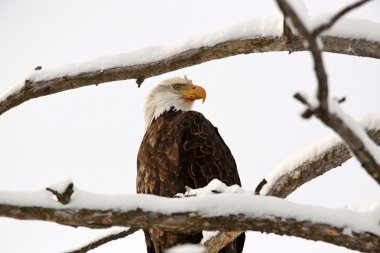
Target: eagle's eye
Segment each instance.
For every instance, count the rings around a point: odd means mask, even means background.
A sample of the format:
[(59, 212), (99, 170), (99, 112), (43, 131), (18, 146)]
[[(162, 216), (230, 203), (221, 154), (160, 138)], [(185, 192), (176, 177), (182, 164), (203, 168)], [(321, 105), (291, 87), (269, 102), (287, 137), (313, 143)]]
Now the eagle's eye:
[(180, 85), (179, 84), (175, 84), (174, 86), (173, 84), (173, 89), (175, 90), (179, 90), (180, 89)]

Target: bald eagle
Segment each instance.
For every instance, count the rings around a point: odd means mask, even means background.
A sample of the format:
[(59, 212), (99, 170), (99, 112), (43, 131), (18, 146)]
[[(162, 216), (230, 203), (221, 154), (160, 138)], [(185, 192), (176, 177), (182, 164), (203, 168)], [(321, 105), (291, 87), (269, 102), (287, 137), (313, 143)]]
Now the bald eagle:
[[(206, 92), (202, 87), (195, 85), (186, 78), (176, 77), (162, 82), (153, 88), (147, 97), (144, 108), (144, 113), (146, 129), (138, 154), (137, 163), (137, 193), (151, 194), (168, 197), (172, 197), (178, 193), (185, 193), (185, 187), (198, 188), (206, 186), (214, 177), (229, 185), (241, 185), (235, 161), (229, 149), (215, 127), (199, 112), (191, 111), (194, 100), (201, 99), (206, 100)], [(146, 229), (144, 231), (148, 253), (161, 253), (166, 249), (178, 244), (191, 243), (197, 244), (202, 240), (202, 231), (191, 234), (172, 233), (157, 229)], [(242, 252), (245, 238), (244, 233), (233, 242), (219, 252), (232, 253)]]

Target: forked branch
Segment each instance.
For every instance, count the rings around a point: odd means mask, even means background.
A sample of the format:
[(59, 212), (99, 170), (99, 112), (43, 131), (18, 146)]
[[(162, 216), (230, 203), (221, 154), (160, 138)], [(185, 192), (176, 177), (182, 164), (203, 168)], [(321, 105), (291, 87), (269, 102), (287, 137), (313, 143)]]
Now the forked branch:
[[(314, 61), (314, 67), (318, 83), (318, 89), (317, 93), (318, 105), (315, 105), (315, 102), (312, 103), (308, 101), (309, 99), (300, 94), (297, 96), (302, 103), (306, 104), (308, 110), (313, 112), (315, 116), (319, 118), (323, 123), (338, 133), (348, 146), (370, 175), (380, 184), (380, 167), (376, 158), (377, 149), (371, 149), (371, 145), (374, 146), (373, 142), (369, 138), (365, 133), (363, 129), (356, 129), (355, 122), (342, 112), (339, 108), (336, 101), (329, 99), (328, 82), (327, 76), (322, 58), (322, 54), (316, 36), (320, 32), (329, 27), (328, 25), (317, 28), (319, 32), (310, 32), (292, 7), (284, 0), (277, 0), (278, 5), (282, 11), (284, 13), (289, 17), (293, 24), (303, 37), (307, 44)], [(341, 11), (331, 23), (336, 21), (340, 17), (348, 11)], [(353, 5), (347, 10), (351, 10), (354, 8), (359, 6), (368, 1), (361, 1), (360, 4)]]
[[(350, 153), (343, 143), (339, 143), (324, 154), (314, 157), (280, 178), (268, 188), (265, 194), (284, 198), (303, 184), (324, 173), (329, 170), (338, 166), (351, 157)], [(311, 48), (309, 40), (308, 47), (312, 54), (315, 61), (315, 71), (318, 79), (321, 83), (321, 88), (318, 92), (318, 98), (320, 98), (321, 107), (327, 108), (327, 104), (326, 100), (328, 95), (327, 76), (324, 70), (321, 54), (316, 39), (319, 34), (330, 28), (344, 15), (350, 11), (371, 0), (363, 0), (347, 6), (337, 13), (327, 22), (317, 27), (310, 33), (294, 11), (285, 0), (283, 1), (277, 1), (280, 8), (283, 13), (284, 17), (289, 17), (302, 36), (304, 37), (308, 35), (312, 39)], [(227, 245), (226, 241), (230, 242), (241, 234), (239, 233), (232, 234), (228, 232), (224, 233), (220, 232), (212, 239), (215, 241), (220, 241), (220, 249)], [(296, 40), (300, 40), (299, 36), (293, 34), (285, 19), (282, 27), (284, 27), (284, 33), (283, 37), (284, 41), (291, 44)], [(304, 117), (310, 117), (314, 112), (311, 108), (304, 111)], [(257, 195), (267, 182), (263, 180), (257, 187)], [(379, 138), (379, 131), (375, 130), (372, 135), (378, 142)], [(379, 182), (376, 178), (377, 174), (373, 174), (375, 170), (370, 170), (371, 175)], [(324, 45), (322, 50), (326, 51), (326, 45), (322, 35), (322, 41)], [(306, 103), (306, 99), (301, 96), (298, 97)], [(376, 51), (380, 52), (380, 48)], [(224, 238), (230, 239), (228, 241)]]

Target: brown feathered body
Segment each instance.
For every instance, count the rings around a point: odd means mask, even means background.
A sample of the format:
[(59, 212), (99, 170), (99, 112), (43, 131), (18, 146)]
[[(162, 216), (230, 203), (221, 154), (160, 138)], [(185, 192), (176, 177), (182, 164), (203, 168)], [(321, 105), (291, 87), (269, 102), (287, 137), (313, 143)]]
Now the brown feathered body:
[[(137, 164), (137, 192), (168, 197), (173, 197), (176, 193), (185, 193), (185, 187), (198, 188), (206, 186), (212, 179), (217, 178), (228, 185), (241, 184), (234, 159), (229, 149), (214, 126), (200, 113), (193, 111), (179, 111), (171, 110), (165, 112), (151, 123), (145, 134), (139, 150)], [(184, 234), (172, 233), (157, 229), (144, 230), (148, 253), (162, 253), (166, 249), (178, 244), (191, 243), (197, 244), (202, 240), (202, 231), (192, 234)], [(232, 253), (242, 252), (245, 236), (244, 233), (233, 242), (219, 252)]]

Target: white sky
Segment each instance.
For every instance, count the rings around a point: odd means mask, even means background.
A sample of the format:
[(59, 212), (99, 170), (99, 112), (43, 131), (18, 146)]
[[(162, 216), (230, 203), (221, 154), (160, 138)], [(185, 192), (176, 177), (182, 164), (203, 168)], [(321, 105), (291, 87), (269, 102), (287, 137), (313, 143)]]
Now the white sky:
[[(288, 54), (287, 52), (243, 55), (211, 62), (148, 79), (139, 90), (134, 81), (123, 81), (78, 89), (29, 101), (0, 116), (0, 190), (29, 191), (39, 189), (66, 178), (71, 178), (80, 189), (100, 193), (135, 193), (136, 156), (144, 131), (142, 108), (148, 89), (164, 78), (186, 74), (208, 91), (208, 98), (204, 104), (196, 104), (195, 109), (200, 111), (216, 125), (236, 158), (243, 186), (251, 190), (278, 163), (296, 151), (327, 135), (331, 132), (315, 119), (306, 121), (298, 117), (303, 107), (291, 97), (297, 90), (309, 90), (315, 83), (310, 57), (307, 53)], [(269, 14), (276, 9), (273, 1), (187, 1), (180, 4), (176, 1), (116, 1), (0, 0), (0, 94), (18, 83), (38, 65), (49, 68), (152, 45), (172, 42), (185, 36), (210, 30), (235, 21)], [(333, 95), (348, 97), (342, 108), (356, 117), (368, 113), (379, 112), (380, 60), (329, 54), (324, 54)], [(289, 197), (295, 202), (336, 207), (363, 204), (380, 199), (378, 186), (353, 159), (343, 166), (307, 184)], [(60, 252), (81, 245), (106, 232), (100, 230), (76, 229), (48, 223), (19, 221), (0, 219), (0, 252)], [(245, 252), (274, 252), (279, 250), (289, 252), (348, 252), (346, 249), (323, 243), (250, 232), (246, 241)], [(142, 232), (102, 247), (92, 252), (145, 252)], [(348, 16), (380, 22), (380, 1), (376, 0)], [(337, 10), (349, 1), (340, 0), (322, 4), (318, 1), (307, 1), (306, 4), (312, 14)]]

